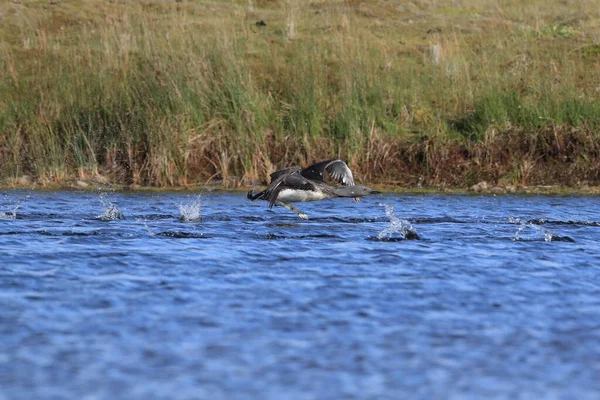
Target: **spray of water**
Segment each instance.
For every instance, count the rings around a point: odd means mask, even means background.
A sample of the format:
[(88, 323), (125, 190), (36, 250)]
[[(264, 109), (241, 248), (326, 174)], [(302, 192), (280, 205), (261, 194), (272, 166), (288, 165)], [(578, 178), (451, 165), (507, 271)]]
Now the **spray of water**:
[(385, 212), (387, 217), (389, 218), (390, 224), (380, 232), (376, 237), (380, 240), (397, 238), (406, 239), (414, 239), (418, 238), (418, 234), (410, 222), (406, 220), (400, 218), (396, 216), (393, 206), (386, 204), (382, 204), (385, 208)]
[(0, 219), (3, 220), (12, 220), (16, 219), (16, 211), (18, 207), (17, 207), (12, 211), (4, 212), (0, 211)]
[(120, 220), (125, 219), (124, 215), (113, 201), (108, 198), (106, 192), (99, 192), (99, 200), (102, 205), (103, 209), (103, 214), (98, 216), (98, 219), (105, 221), (116, 220)]
[(145, 229), (148, 236), (154, 236), (156, 235), (152, 229), (151, 229), (146, 220), (138, 220), (142, 222), (144, 229)]
[[(9, 200), (5, 205), (3, 201), (0, 203), (0, 208), (11, 210), (9, 211), (0, 211), (0, 219), (9, 220), (13, 220), (17, 218), (17, 211), (22, 205), (30, 196), (28, 195), (23, 198), (19, 200), (15, 203)], [(7, 199), (2, 199), (3, 200)]]
[(200, 222), (202, 218), (201, 211), (201, 200), (200, 196), (196, 196), (191, 202), (183, 204), (179, 204), (178, 207), (180, 214), (180, 218), (179, 218), (181, 222)]
[(15, 207), (14, 205), (12, 211), (4, 212), (0, 211), (0, 219), (8, 220), (12, 220), (16, 219), (17, 214), (17, 210), (20, 206), (20, 204), (17, 204)]
[(519, 224), (519, 226), (512, 241), (533, 240), (538, 240), (539, 237), (542, 236), (544, 241), (548, 242), (552, 241), (556, 236), (548, 229), (532, 223), (524, 221), (518, 218), (509, 217), (509, 222), (512, 223)]

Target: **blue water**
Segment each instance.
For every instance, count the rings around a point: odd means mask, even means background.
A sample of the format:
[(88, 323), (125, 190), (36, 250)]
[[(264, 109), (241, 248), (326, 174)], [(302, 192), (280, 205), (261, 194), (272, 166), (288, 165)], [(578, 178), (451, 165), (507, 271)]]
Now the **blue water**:
[(200, 196), (177, 193), (101, 193), (4, 191), (0, 193), (0, 399), (423, 399), (501, 398), (600, 399), (600, 232), (599, 197), (396, 195), (371, 196), (359, 204), (343, 198), (297, 205), (312, 218), (306, 222), (282, 207), (269, 210), (265, 202), (249, 202), (242, 193), (211, 193)]

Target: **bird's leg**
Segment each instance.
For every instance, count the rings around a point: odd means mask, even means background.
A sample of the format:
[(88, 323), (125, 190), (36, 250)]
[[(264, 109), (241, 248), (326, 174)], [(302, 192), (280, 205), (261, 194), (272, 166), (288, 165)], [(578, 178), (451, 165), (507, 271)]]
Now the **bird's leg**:
[(286, 204), (278, 201), (277, 203), (276, 201), (276, 205), (285, 207), (286, 208), (296, 213), (301, 219), (305, 219), (306, 220), (308, 219), (308, 215), (303, 212), (294, 206), (290, 204)]

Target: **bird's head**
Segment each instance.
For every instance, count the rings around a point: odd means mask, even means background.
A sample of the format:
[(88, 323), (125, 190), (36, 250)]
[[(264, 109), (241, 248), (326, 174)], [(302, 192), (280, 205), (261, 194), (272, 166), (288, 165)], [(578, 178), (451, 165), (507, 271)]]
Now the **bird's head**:
[(340, 186), (336, 188), (336, 194), (341, 197), (352, 197), (356, 201), (360, 201), (360, 197), (373, 194), (378, 194), (382, 192), (377, 191), (365, 186), (359, 185), (350, 185), (348, 186)]

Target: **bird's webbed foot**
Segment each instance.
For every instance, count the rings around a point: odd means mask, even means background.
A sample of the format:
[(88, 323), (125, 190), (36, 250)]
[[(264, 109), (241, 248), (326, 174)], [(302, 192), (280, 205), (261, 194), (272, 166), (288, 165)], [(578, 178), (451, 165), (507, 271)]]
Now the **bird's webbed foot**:
[(290, 204), (287, 204), (280, 202), (275, 203), (279, 206), (282, 206), (294, 212), (302, 219), (307, 220), (309, 219), (307, 214), (303, 212), (294, 206)]

